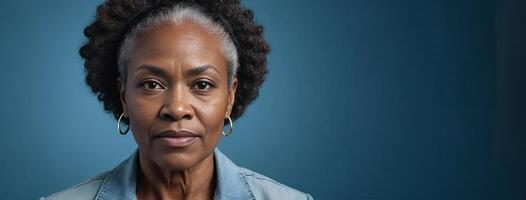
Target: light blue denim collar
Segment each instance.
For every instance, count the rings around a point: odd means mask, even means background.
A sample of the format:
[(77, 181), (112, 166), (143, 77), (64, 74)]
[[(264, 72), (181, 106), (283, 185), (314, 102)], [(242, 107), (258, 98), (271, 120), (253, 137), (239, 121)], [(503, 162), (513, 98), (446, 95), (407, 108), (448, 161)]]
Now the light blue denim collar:
[[(215, 167), (217, 178), (217, 186), (214, 196), (214, 200), (235, 199), (243, 200), (248, 199), (255, 199), (252, 191), (248, 184), (245, 175), (241, 169), (216, 148), (214, 151)], [(136, 200), (136, 196), (135, 196), (138, 165), (138, 160), (139, 154), (137, 149), (128, 159), (124, 161), (111, 171), (109, 173), (104, 180), (95, 199), (98, 200), (120, 199), (127, 200)]]

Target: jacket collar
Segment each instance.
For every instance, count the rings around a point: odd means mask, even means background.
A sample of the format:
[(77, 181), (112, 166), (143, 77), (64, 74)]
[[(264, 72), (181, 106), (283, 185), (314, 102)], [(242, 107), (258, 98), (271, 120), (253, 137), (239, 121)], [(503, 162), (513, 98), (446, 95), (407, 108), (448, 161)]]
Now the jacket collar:
[(216, 162), (215, 169), (216, 169), (218, 184), (217, 182), (218, 187), (216, 189), (214, 198), (215, 200), (228, 199), (248, 199), (252, 200), (255, 199), (254, 195), (249, 185), (245, 175), (241, 168), (236, 165), (221, 152), (216, 148), (214, 152), (214, 158)]
[[(248, 184), (246, 177), (241, 168), (236, 165), (229, 159), (217, 148), (214, 151), (215, 167), (217, 179), (217, 185), (214, 197), (215, 200), (234, 199), (255, 199), (254, 195)], [(104, 180), (96, 196), (95, 200), (123, 199), (128, 200), (135, 200), (136, 183), (137, 179), (138, 162), (139, 155), (138, 150), (136, 150), (128, 159), (124, 161), (111, 171), (109, 173)]]

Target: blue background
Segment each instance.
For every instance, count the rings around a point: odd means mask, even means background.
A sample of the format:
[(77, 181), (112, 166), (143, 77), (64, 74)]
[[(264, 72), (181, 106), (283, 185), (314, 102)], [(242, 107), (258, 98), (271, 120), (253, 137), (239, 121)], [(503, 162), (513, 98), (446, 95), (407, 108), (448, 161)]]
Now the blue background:
[[(259, 172), (300, 190), (308, 192), (318, 199), (375, 199), (526, 199), (525, 120), (525, 29), (525, 3), (520, 1), (450, 0), (425, 1), (415, 0), (362, 0), (340, 1), (246, 0), (244, 4), (255, 11), (256, 19), (266, 27), (265, 35), (273, 50), (269, 57), (270, 72), (259, 97), (236, 123), (234, 136), (222, 140), (220, 148), (236, 163)], [(61, 0), (45, 1), (5, 1), (0, 8), (0, 90), (0, 159), (0, 193), (3, 199), (34, 199), (66, 188), (113, 167), (127, 157), (137, 147), (131, 136), (120, 136), (116, 131), (116, 124), (110, 115), (103, 112), (102, 106), (84, 83), (83, 63), (77, 52), (84, 40), (82, 30), (93, 18), (98, 1), (79, 1)]]

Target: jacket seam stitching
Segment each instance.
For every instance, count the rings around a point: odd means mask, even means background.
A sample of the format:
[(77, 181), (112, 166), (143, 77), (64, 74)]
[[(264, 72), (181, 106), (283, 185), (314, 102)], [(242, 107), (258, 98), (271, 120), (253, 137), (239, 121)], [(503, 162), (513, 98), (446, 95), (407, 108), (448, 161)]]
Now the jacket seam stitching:
[(249, 193), (252, 199), (255, 200), (256, 200), (255, 196), (252, 191), (252, 188), (250, 187), (250, 183), (249, 185), (247, 178), (246, 180), (246, 174), (245, 174), (243, 169), (239, 168), (242, 175), (243, 180), (243, 184), (244, 183), (247, 188), (248, 186), (249, 192)]
[[(273, 179), (267, 177), (261, 176), (255, 173), (251, 174), (247, 176), (254, 178), (255, 179), (266, 181), (275, 184), (280, 187), (287, 189), (293, 190), (300, 193), (306, 194), (308, 194), (296, 189), (283, 184)], [(306, 198), (309, 199), (311, 198)]]
[(260, 180), (262, 180), (270, 182), (280, 186), (287, 186), (279, 182), (269, 178), (254, 176), (250, 176), (250, 177)]
[(103, 198), (105, 194), (105, 189), (106, 189), (105, 187), (108, 182), (111, 181), (111, 178), (114, 173), (114, 170), (113, 170), (106, 176), (105, 176), (104, 180), (99, 189), (99, 190), (96, 195), (95, 198), (97, 200), (103, 199)]

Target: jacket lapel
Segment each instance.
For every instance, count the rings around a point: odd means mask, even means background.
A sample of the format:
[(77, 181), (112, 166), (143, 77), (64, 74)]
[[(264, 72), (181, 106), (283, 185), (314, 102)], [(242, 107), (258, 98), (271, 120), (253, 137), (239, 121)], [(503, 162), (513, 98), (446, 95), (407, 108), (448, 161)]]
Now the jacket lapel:
[(216, 147), (214, 154), (214, 158), (216, 163), (216, 171), (217, 175), (218, 185), (215, 192), (215, 200), (251, 200), (255, 199), (251, 189), (249, 186), (245, 176), (240, 167), (236, 165), (229, 159)]
[(127, 160), (123, 161), (120, 165), (113, 169), (105, 179), (100, 188), (95, 200), (104, 200), (117, 199), (130, 200), (135, 199), (136, 177), (136, 173), (138, 161), (138, 150), (136, 150)]

